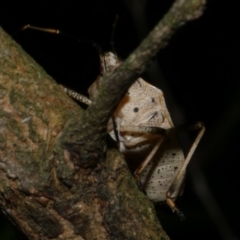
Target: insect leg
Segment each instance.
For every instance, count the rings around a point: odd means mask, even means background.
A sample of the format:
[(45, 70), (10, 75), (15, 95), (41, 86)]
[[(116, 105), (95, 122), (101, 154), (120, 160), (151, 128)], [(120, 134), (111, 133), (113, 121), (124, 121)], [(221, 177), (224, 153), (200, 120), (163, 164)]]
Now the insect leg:
[[(193, 125), (192, 124), (189, 128), (188, 126), (188, 130), (195, 130), (200, 129), (200, 130), (196, 138), (191, 147), (189, 152), (186, 157), (184, 162), (176, 176), (173, 181), (169, 189), (166, 194), (166, 201), (170, 208), (180, 216), (182, 220), (184, 218), (183, 215), (176, 206), (172, 198), (171, 197), (173, 193), (174, 193), (176, 189), (181, 189), (182, 181), (184, 177), (186, 168), (190, 161), (194, 152), (195, 152), (196, 148), (198, 145), (205, 131), (205, 128), (203, 124), (201, 123), (197, 123)], [(182, 131), (186, 129), (187, 131), (187, 129), (185, 126), (184, 128), (180, 127), (177, 131), (181, 132)]]
[(48, 28), (44, 28), (35, 26), (28, 24), (26, 24), (19, 30), (15, 33), (12, 35), (16, 35), (23, 31), (30, 29), (34, 30), (48, 33), (53, 34), (61, 35), (79, 42), (83, 42), (89, 44), (90, 44), (96, 49), (100, 56), (100, 59), (101, 65), (106, 65), (105, 62), (104, 55), (100, 46), (95, 42), (91, 40), (87, 39), (79, 38), (75, 37), (70, 34), (64, 32), (57, 29)]
[[(71, 97), (76, 100), (85, 104), (89, 106), (92, 102), (89, 98), (72, 90), (69, 89), (61, 85), (61, 86), (66, 93)], [(119, 139), (116, 129), (116, 124), (113, 117), (111, 118), (112, 120), (112, 127), (115, 134), (116, 139), (117, 143), (119, 143)]]
[(122, 132), (126, 131), (130, 132), (134, 132), (152, 134), (157, 135), (159, 136), (157, 141), (155, 145), (151, 151), (146, 158), (136, 170), (135, 169), (134, 175), (136, 179), (137, 183), (140, 188), (141, 184), (141, 175), (143, 171), (144, 171), (148, 164), (150, 162), (162, 143), (164, 139), (164, 136), (166, 132), (166, 130), (162, 128), (157, 127), (143, 126), (122, 126), (120, 130)]
[(31, 29), (35, 30), (49, 33), (54, 34), (62, 34), (62, 33), (61, 31), (57, 29), (45, 28), (34, 26), (27, 24), (23, 26), (20, 30), (21, 31), (23, 31), (27, 29)]
[(163, 128), (159, 127), (145, 126), (121, 126), (121, 127), (120, 131), (123, 132), (141, 133), (149, 134), (160, 135), (165, 135), (167, 130)]
[(61, 85), (61, 86), (66, 93), (71, 97), (74, 99), (87, 105), (89, 105), (93, 102), (90, 99), (83, 95), (76, 92), (65, 87)]
[(141, 175), (142, 173), (145, 169), (149, 163), (150, 162), (162, 143), (164, 138), (163, 136), (162, 138), (160, 138), (157, 142), (154, 147), (146, 158), (139, 167), (135, 170), (134, 175), (136, 180), (139, 187), (141, 187)]

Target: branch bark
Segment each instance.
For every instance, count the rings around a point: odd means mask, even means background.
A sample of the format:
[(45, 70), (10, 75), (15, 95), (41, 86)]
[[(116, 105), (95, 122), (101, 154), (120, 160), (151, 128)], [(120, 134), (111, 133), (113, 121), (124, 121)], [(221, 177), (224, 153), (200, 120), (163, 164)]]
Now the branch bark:
[(159, 50), (165, 46), (169, 37), (173, 34), (174, 30), (189, 20), (195, 19), (201, 15), (205, 0), (178, 0), (162, 20), (142, 43), (119, 68), (108, 74), (104, 77), (98, 96), (87, 110), (83, 111), (63, 93), (62, 89), (27, 55), (0, 29), (0, 178), (0, 204), (3, 211), (26, 235), (30, 239), (168, 239), (157, 219), (152, 205), (143, 194), (137, 188), (135, 182), (128, 169), (121, 154), (113, 147), (106, 147), (106, 126), (118, 103), (129, 87), (146, 67)]
[[(108, 122), (120, 100), (131, 85), (146, 68), (157, 53), (167, 45), (169, 39), (175, 31), (178, 28), (183, 25), (188, 21), (198, 18), (202, 14), (205, 3), (205, 0), (176, 0), (175, 2), (169, 11), (140, 45), (122, 64), (111, 73), (106, 73), (106, 74), (102, 81), (98, 96), (88, 109), (84, 113), (80, 121), (75, 125), (74, 129), (70, 130), (71, 134), (68, 135), (66, 141), (66, 146), (70, 152), (74, 152), (75, 158), (79, 164), (90, 166), (96, 164), (101, 158), (102, 154), (106, 148), (104, 141), (106, 141), (104, 137), (107, 133), (106, 128)], [(95, 149), (97, 145), (99, 149)]]

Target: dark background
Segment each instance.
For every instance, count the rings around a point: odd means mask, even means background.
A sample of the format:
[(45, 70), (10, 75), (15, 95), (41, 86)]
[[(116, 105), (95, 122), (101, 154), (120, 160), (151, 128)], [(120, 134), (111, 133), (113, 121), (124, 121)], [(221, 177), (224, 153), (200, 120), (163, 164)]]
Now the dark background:
[[(186, 216), (186, 220), (182, 222), (166, 208), (156, 206), (158, 214), (164, 228), (172, 239), (200, 239), (205, 238), (218, 239), (238, 239), (239, 235), (238, 229), (240, 212), (239, 208), (240, 196), (239, 191), (240, 181), (239, 177), (240, 145), (240, 78), (240, 18), (236, 0), (212, 0), (207, 4), (205, 14), (199, 19), (188, 24), (179, 30), (169, 42), (167, 48), (161, 51), (149, 69), (144, 75), (145, 79), (164, 91), (169, 110), (176, 125), (198, 121), (204, 122), (206, 126), (206, 133), (189, 166), (184, 193), (179, 200), (178, 205)], [(105, 51), (111, 50), (110, 39), (114, 18), (118, 14), (120, 18), (114, 39), (118, 55), (123, 59), (136, 47), (169, 8), (172, 1), (166, 0), (159, 1), (155, 0), (142, 1), (104, 0), (72, 1), (58, 0), (27, 1), (7, 0), (0, 2), (0, 25), (20, 43), (36, 61), (40, 63), (53, 78), (60, 83), (76, 90), (81, 93), (86, 94), (88, 86), (94, 81), (99, 73), (99, 60), (97, 50), (90, 44), (60, 36), (28, 30), (16, 34), (21, 27), (27, 23), (38, 26), (59, 29), (77, 38), (95, 41)], [(0, 240), (26, 239), (20, 234), (2, 214), (0, 220)], [(183, 146), (187, 149), (189, 140), (193, 136), (183, 138)]]

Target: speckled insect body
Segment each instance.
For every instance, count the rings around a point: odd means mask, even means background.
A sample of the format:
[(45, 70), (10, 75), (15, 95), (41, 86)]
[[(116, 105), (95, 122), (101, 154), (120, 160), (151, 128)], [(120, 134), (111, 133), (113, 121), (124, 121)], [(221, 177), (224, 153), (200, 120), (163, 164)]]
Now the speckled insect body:
[[(138, 78), (130, 88), (119, 104), (113, 116), (116, 125), (117, 137), (110, 120), (108, 128), (109, 133), (114, 140), (119, 141), (119, 149), (124, 154), (126, 159), (136, 178), (140, 180), (143, 189), (146, 193), (149, 199), (154, 202), (167, 202), (174, 211), (178, 211), (174, 203), (174, 201), (179, 194), (181, 194), (185, 175), (185, 170), (193, 152), (204, 131), (202, 124), (197, 124), (194, 129), (202, 129), (201, 133), (190, 152), (188, 159), (186, 159), (180, 146), (177, 135), (177, 131), (174, 131), (174, 126), (169, 113), (167, 109), (163, 93), (161, 90), (149, 84), (141, 78)], [(108, 70), (118, 66), (121, 63), (113, 53), (109, 52), (104, 55), (105, 59), (101, 61), (102, 67)], [(91, 98), (95, 97), (101, 82), (101, 75), (92, 85), (89, 89), (89, 94)]]
[[(140, 165), (148, 156), (153, 148), (160, 140), (161, 144), (141, 175), (141, 182), (144, 190), (151, 201), (156, 202), (162, 202), (166, 200), (166, 193), (170, 187), (174, 178), (178, 172), (185, 159), (177, 137), (175, 132), (164, 134), (139, 133), (135, 133), (130, 131), (124, 131), (124, 127), (134, 126), (135, 127), (142, 127), (152, 129), (156, 128), (169, 129), (173, 128), (173, 124), (167, 109), (162, 91), (145, 82), (143, 79), (139, 78), (131, 87), (125, 97), (123, 98), (115, 112), (114, 116), (118, 130), (120, 145), (120, 151), (125, 155), (130, 166), (132, 161), (138, 161), (136, 165)], [(178, 189), (177, 188), (171, 197), (178, 195)], [(114, 139), (114, 133), (112, 130), (111, 135)]]

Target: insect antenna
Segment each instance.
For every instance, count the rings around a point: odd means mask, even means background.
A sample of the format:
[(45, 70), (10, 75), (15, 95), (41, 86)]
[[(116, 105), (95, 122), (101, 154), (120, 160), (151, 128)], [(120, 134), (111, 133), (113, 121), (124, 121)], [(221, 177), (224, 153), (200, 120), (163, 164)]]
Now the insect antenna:
[[(101, 72), (99, 73), (102, 75), (108, 71), (108, 64), (104, 54), (100, 46), (94, 41), (88, 39), (80, 38), (71, 35), (58, 29), (49, 28), (45, 28), (31, 25), (30, 24), (26, 24), (11, 36), (15, 36), (24, 31), (28, 29), (44, 32), (52, 34), (61, 35), (75, 41), (82, 42), (88, 44), (89, 44), (93, 47), (94, 47), (98, 54), (100, 59)], [(73, 98), (85, 104), (89, 105), (91, 104), (91, 100), (86, 97), (85, 96), (74, 91), (63, 86), (62, 87), (67, 94)], [(114, 39), (116, 28), (119, 17), (117, 15), (112, 26), (112, 30), (110, 44), (115, 58), (118, 59), (117, 56), (115, 48), (113, 39)], [(120, 144), (119, 137), (117, 130), (117, 125), (113, 117), (112, 120), (113, 128), (117, 143)]]
[(99, 54), (99, 55), (103, 56), (104, 55), (100, 46), (94, 41), (89, 39), (79, 38), (67, 33), (62, 31), (58, 29), (49, 28), (45, 28), (31, 25), (29, 24), (27, 24), (25, 25), (13, 34), (11, 35), (14, 36), (15, 36), (19, 34), (19, 33), (28, 29), (44, 32), (52, 34), (61, 35), (66, 37), (75, 41), (82, 42), (88, 44), (89, 44), (95, 48)]
[[(117, 60), (118, 58), (116, 51), (114, 39), (116, 30), (116, 27), (118, 23), (119, 17), (120, 16), (116, 15), (114, 21), (112, 25), (112, 30), (110, 38), (110, 44), (112, 52), (114, 55)], [(117, 142), (119, 146), (120, 144), (119, 136), (117, 130), (117, 125), (115, 121), (114, 117), (112, 117), (113, 129), (116, 140), (116, 142)], [(106, 62), (105, 58), (104, 57), (104, 62)]]
[[(107, 64), (105, 59), (104, 54), (100, 46), (95, 41), (88, 39), (83, 38), (79, 38), (58, 29), (40, 27), (28, 24), (26, 24), (17, 31), (11, 35), (14, 36), (12, 37), (16, 36), (22, 32), (28, 30), (28, 29), (36, 31), (39, 31), (51, 34), (60, 35), (67, 38), (72, 40), (76, 42), (79, 42), (87, 44), (93, 47), (97, 52), (100, 60), (101, 72), (100, 74), (102, 75), (103, 73), (107, 71)], [(72, 97), (77, 100), (78, 100), (83, 97), (80, 97), (76, 98), (76, 97), (78, 93), (73, 93), (75, 92), (69, 89), (65, 88), (63, 89)], [(89, 105), (89, 101), (82, 101), (80, 99), (81, 102), (86, 103), (88, 102), (88, 106)]]
[(116, 51), (114, 39), (117, 25), (119, 20), (119, 16), (117, 14), (112, 25), (112, 29), (111, 36), (110, 40), (111, 50), (116, 57), (117, 57), (117, 53)]

